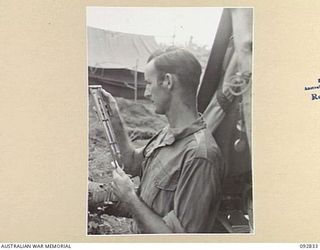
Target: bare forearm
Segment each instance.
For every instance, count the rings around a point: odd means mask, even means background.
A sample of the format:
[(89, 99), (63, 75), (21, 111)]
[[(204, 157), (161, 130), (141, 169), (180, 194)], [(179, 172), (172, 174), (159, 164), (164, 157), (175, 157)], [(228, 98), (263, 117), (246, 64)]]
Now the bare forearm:
[(120, 115), (115, 115), (114, 120), (113, 118), (112, 123), (117, 141), (118, 145), (119, 145), (122, 156), (122, 159), (125, 165), (128, 165), (125, 163), (130, 162), (132, 153), (134, 150), (134, 148), (126, 132), (126, 130), (124, 126), (124, 123), (121, 118)]
[[(120, 116), (119, 109), (116, 101), (112, 95), (103, 89), (101, 89), (101, 93), (110, 115), (110, 121), (112, 125), (113, 131), (114, 131), (117, 143), (118, 143), (121, 154), (122, 161), (126, 170), (126, 172), (132, 175), (136, 175), (139, 174), (141, 165), (143, 159), (142, 154), (137, 153), (130, 140), (127, 134), (125, 129), (124, 124)], [(139, 157), (137, 156), (142, 155)]]
[(128, 206), (133, 217), (142, 233), (172, 233), (172, 231), (165, 223), (162, 218), (148, 207), (144, 202), (140, 200), (136, 194), (133, 194), (128, 202), (129, 206)]
[(126, 173), (136, 176), (139, 172), (141, 165), (142, 161), (141, 156), (139, 156), (140, 152), (137, 151), (133, 145), (130, 140), (127, 133), (125, 128), (124, 123), (121, 118), (120, 115), (115, 115), (114, 119), (113, 119), (112, 123), (119, 148), (120, 148), (122, 160), (125, 168)]

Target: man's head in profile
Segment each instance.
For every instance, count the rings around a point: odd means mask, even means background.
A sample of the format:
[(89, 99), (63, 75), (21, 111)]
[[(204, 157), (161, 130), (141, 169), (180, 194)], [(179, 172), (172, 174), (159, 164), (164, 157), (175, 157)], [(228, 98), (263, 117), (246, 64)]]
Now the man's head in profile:
[(156, 110), (155, 112), (159, 114), (164, 114), (168, 116), (170, 112), (174, 111), (176, 107), (183, 105), (193, 109), (196, 102), (196, 95), (201, 73), (201, 66), (195, 56), (185, 49), (170, 47), (167, 50), (163, 51), (156, 50), (149, 58), (145, 71), (145, 79), (147, 84), (145, 92), (145, 97), (149, 98), (154, 103)]

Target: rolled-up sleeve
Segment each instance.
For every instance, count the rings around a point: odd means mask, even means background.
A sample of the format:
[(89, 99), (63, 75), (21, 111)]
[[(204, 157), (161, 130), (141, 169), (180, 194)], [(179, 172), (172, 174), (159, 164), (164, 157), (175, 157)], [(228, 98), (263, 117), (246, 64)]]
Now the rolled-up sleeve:
[(171, 229), (175, 232), (211, 232), (213, 227), (219, 206), (221, 197), (221, 185), (218, 171), (220, 162), (217, 156), (213, 162), (203, 158), (197, 158), (193, 159), (186, 164), (182, 170), (179, 182), (175, 193), (174, 202), (174, 210), (167, 214), (164, 218), (164, 220)]
[(204, 118), (205, 119), (208, 126), (207, 126), (211, 133), (213, 134), (221, 123), (230, 107), (234, 97), (227, 88), (223, 93), (222, 90), (218, 89), (211, 100), (203, 114)]
[(164, 218), (163, 216), (163, 219), (167, 226), (171, 229), (173, 233), (185, 233), (185, 231), (179, 220), (176, 215), (174, 211), (175, 210), (171, 210)]

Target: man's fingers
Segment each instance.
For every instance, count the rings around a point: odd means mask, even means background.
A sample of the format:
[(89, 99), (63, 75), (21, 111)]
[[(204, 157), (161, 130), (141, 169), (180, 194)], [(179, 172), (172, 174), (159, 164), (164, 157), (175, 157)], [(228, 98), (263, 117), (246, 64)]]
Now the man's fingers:
[(121, 177), (120, 176), (116, 170), (114, 170), (112, 171), (113, 179), (117, 179)]
[(111, 183), (111, 187), (112, 193), (114, 196), (118, 198), (118, 188), (117, 184), (113, 181)]
[(126, 174), (120, 167), (118, 167), (115, 169), (120, 176), (124, 177)]
[(127, 174), (118, 166), (120, 165), (115, 162), (113, 161), (112, 160), (111, 164), (114, 170), (116, 170), (119, 175), (123, 177), (124, 176)]
[(121, 168), (117, 167), (118, 168), (114, 169), (112, 173), (113, 173), (113, 178), (118, 180), (121, 179), (129, 178), (127, 175)]
[(117, 162), (113, 161), (111, 163), (113, 171), (114, 170), (116, 170), (119, 175), (122, 176), (126, 175), (126, 173), (122, 170)]
[(109, 115), (114, 116), (119, 116), (119, 109), (115, 98), (108, 92), (103, 89), (101, 91), (103, 100), (108, 108), (111, 114)]
[(116, 184), (113, 180), (110, 184), (111, 184), (111, 187), (113, 191), (116, 189)]
[(101, 91), (104, 96), (108, 98), (112, 96), (111, 94), (104, 89), (102, 87)]
[(112, 103), (113, 101), (115, 104), (115, 100), (114, 98), (110, 93), (103, 89), (101, 89), (102, 96), (106, 99), (104, 100), (107, 100), (108, 103)]
[(112, 167), (112, 169), (116, 170), (114, 169), (118, 168), (115, 166), (117, 166), (116, 162), (112, 161), (111, 163)]

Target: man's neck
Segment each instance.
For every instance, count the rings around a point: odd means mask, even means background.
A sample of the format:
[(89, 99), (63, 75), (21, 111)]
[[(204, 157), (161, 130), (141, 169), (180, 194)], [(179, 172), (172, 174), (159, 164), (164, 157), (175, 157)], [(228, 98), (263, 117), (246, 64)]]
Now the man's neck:
[(196, 105), (189, 107), (180, 102), (181, 103), (177, 103), (171, 107), (171, 109), (167, 112), (166, 116), (168, 120), (169, 124), (171, 128), (177, 128), (184, 127), (190, 124), (191, 124), (199, 118), (198, 111), (197, 113)]

